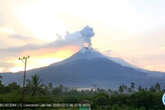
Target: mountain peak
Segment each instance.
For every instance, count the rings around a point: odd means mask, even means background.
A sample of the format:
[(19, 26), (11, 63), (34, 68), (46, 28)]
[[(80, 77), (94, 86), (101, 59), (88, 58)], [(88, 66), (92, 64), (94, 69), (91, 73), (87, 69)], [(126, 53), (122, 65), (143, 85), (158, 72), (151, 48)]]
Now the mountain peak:
[(90, 47), (84, 47), (80, 49), (78, 53), (85, 54), (86, 53), (90, 53), (94, 52), (94, 49)]
[[(106, 58), (106, 56), (105, 56), (98, 51), (89, 46), (90, 47), (85, 47), (81, 48), (78, 52), (74, 54), (70, 57), (66, 59), (61, 62), (57, 63), (59, 64), (66, 63), (78, 60), (83, 60), (81, 59), (85, 60), (83, 59), (90, 60), (97, 58)], [(52, 66), (56, 65), (56, 62), (55, 64), (51, 64)]]
[[(77, 53), (74, 54), (70, 57), (59, 63), (59, 64), (64, 63), (66, 63), (78, 60), (83, 60), (81, 59), (86, 60), (93, 60), (98, 58), (102, 58), (108, 60), (106, 61), (111, 61), (115, 63), (120, 64), (122, 66), (131, 68), (144, 72), (146, 72), (146, 70), (139, 68), (131, 64), (130, 64), (124, 60), (120, 58), (116, 57), (112, 57), (104, 55), (95, 49), (91, 48), (93, 47), (87, 46), (89, 47), (84, 47), (80, 49)], [(55, 64), (57, 63), (53, 64), (51, 65), (57, 65)]]
[(76, 53), (76, 55), (75, 53), (72, 57), (76, 58), (74, 57), (83, 58), (90, 59), (98, 57), (106, 57), (99, 52), (91, 47), (84, 47), (80, 49), (81, 50)]

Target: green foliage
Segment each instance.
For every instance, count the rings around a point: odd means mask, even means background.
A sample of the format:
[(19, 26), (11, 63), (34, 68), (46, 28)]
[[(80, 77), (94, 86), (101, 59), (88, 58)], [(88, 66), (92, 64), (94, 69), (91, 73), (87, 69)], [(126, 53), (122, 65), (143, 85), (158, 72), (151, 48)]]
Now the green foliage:
[(99, 93), (94, 99), (94, 104), (98, 106), (103, 106), (108, 105), (109, 101), (109, 95), (108, 95), (104, 93)]
[(36, 74), (32, 76), (30, 80), (27, 80), (26, 91), (27, 94), (31, 94), (32, 96), (43, 95), (45, 94), (45, 89), (44, 91), (45, 86), (42, 84), (40, 79), (39, 76), (37, 76)]
[[(157, 83), (149, 88), (142, 88), (142, 86), (138, 86), (136, 89), (135, 83), (131, 82), (130, 87), (123, 85), (119, 86), (118, 90), (114, 90), (110, 89), (107, 90), (98, 88), (96, 91), (88, 91), (90, 90), (82, 91), (78, 91), (75, 89), (66, 88), (65, 86), (61, 85), (54, 87), (53, 87), (52, 83), (48, 83), (48, 85), (42, 84), (41, 80), (40, 80), (39, 76), (35, 75), (30, 78), (32, 79), (27, 80), (27, 84), (25, 89), (25, 93), (24, 102), (27, 103), (80, 103), (85, 103), (83, 102), (90, 103), (92, 106), (92, 110), (164, 110), (164, 106), (162, 103), (161, 98), (165, 90), (165, 88), (161, 88), (161, 87), (159, 83)], [(22, 93), (22, 87), (20, 87), (16, 82), (10, 83), (12, 84), (5, 85), (0, 81), (0, 103), (20, 103), (20, 101)], [(38, 110), (49, 110), (52, 108), (38, 108)], [(70, 108), (70, 110), (77, 110), (77, 107), (76, 109)], [(58, 110), (65, 110), (65, 108), (62, 108)]]

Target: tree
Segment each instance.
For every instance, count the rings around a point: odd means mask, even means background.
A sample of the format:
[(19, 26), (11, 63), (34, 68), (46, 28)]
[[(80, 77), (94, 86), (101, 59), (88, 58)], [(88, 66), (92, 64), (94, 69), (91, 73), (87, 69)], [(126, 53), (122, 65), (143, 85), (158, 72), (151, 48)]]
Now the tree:
[(153, 92), (156, 92), (156, 90), (154, 86), (151, 86), (149, 90)]
[(47, 94), (48, 95), (52, 95), (53, 87), (53, 85), (50, 81), (46, 87), (45, 85), (45, 90)]
[(53, 88), (53, 85), (50, 81), (48, 84), (48, 88), (51, 89)]
[(59, 95), (63, 93), (64, 91), (64, 87), (61, 83), (58, 87), (54, 88), (52, 92), (53, 92), (54, 95)]
[(129, 88), (125, 85), (124, 84), (120, 86), (119, 85), (119, 90), (117, 90), (121, 93), (127, 93)]
[(26, 90), (29, 92), (31, 92), (29, 93), (33, 96), (45, 94), (44, 87), (44, 85), (42, 84), (40, 79), (39, 76), (37, 76), (36, 74), (32, 76), (31, 79), (32, 80), (27, 80)]
[(160, 85), (159, 83), (156, 83), (155, 88), (155, 90), (159, 92), (161, 90)]
[(109, 95), (105, 93), (99, 93), (95, 98), (94, 103), (99, 106), (104, 106), (108, 104), (109, 102)]
[(141, 85), (139, 85), (138, 90), (139, 91), (143, 91), (144, 90)]
[(114, 90), (108, 89), (109, 96), (110, 95), (112, 95), (113, 91)]
[(122, 93), (124, 92), (123, 86), (120, 86), (119, 88), (119, 92)]
[(114, 104), (112, 107), (112, 110), (120, 110), (120, 108), (118, 104)]
[(11, 82), (13, 83), (8, 84), (6, 88), (7, 88), (8, 92), (10, 91), (11, 93), (11, 91), (15, 91), (19, 89), (21, 87), (15, 82)]
[(134, 90), (135, 88), (135, 83), (133, 82), (131, 82), (131, 89)]

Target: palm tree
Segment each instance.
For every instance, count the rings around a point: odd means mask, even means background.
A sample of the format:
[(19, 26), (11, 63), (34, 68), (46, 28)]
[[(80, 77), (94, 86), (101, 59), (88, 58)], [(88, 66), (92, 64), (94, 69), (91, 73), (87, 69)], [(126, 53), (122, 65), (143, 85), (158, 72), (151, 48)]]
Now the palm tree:
[(159, 92), (161, 89), (160, 85), (161, 84), (157, 83), (155, 85), (156, 92), (157, 90)]
[(130, 89), (132, 93), (135, 89), (135, 83), (133, 82), (131, 82), (131, 86)]
[(131, 82), (131, 88), (134, 89), (135, 87), (135, 83), (133, 82)]
[(44, 94), (44, 85), (42, 84), (40, 79), (38, 75), (37, 76), (36, 74), (32, 76), (30, 80), (27, 80), (27, 84), (26, 87), (27, 91), (29, 91), (33, 97), (34, 96)]

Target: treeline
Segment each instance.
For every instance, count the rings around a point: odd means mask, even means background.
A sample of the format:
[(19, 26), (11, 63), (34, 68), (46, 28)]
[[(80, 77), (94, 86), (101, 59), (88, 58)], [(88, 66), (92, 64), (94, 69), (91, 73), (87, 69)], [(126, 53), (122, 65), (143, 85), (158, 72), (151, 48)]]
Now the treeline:
[[(165, 107), (162, 103), (162, 96), (165, 91), (165, 88), (161, 88), (160, 84), (158, 83), (149, 88), (144, 88), (140, 86), (136, 87), (136, 84), (132, 82), (130, 86), (122, 85), (117, 89), (119, 90), (106, 89), (102, 89), (98, 88), (94, 90), (90, 90), (78, 91), (78, 90), (65, 87), (62, 85), (56, 86), (58, 87), (53, 87), (52, 83), (48, 83), (47, 85), (43, 84), (40, 79), (38, 75), (33, 75), (31, 78), (26, 81), (25, 93), (24, 102), (27, 103), (90, 103), (92, 107), (92, 110), (164, 110), (165, 108)], [(0, 79), (0, 103), (20, 103), (22, 95), (22, 92), (23, 88), (15, 82), (12, 83), (7, 85), (4, 85)]]

